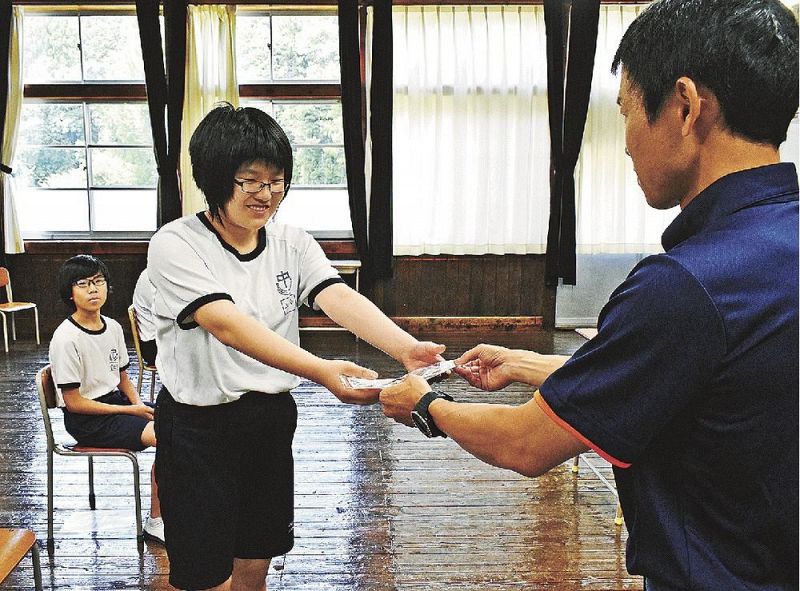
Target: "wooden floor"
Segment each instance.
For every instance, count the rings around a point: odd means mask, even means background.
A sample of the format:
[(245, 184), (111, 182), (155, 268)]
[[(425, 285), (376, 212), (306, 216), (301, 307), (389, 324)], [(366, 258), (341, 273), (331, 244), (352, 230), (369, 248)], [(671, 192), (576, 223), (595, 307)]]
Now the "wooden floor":
[[(287, 556), (274, 560), (268, 578), (269, 590), (345, 591), (587, 589), (599, 590), (642, 589), (641, 578), (628, 575), (625, 568), (625, 528), (613, 525), (616, 498), (584, 465), (575, 477), (568, 462), (535, 481), (485, 465), (448, 440), (426, 440), (419, 432), (387, 420), (377, 407), (346, 407), (318, 385), (306, 381), (294, 392), (301, 415), (294, 445), (296, 461), (296, 546)], [(136, 547), (130, 464), (122, 460), (96, 460), (97, 510), (89, 511), (86, 461), (56, 456), (55, 543), (52, 553), (41, 552), (45, 589), (64, 590), (168, 590), (168, 560), (163, 548), (149, 543)], [(17, 341), (9, 354), (0, 356), (0, 526), (31, 527), (40, 539), (46, 537), (46, 458), (44, 437), (33, 380), (35, 371), (46, 362), (47, 346)], [(566, 354), (574, 351), (584, 340), (573, 332), (528, 331), (520, 333), (423, 335), (448, 345), (448, 359), (480, 341)], [(372, 348), (341, 332), (306, 332), (302, 345), (321, 356), (348, 358), (388, 376), (402, 374), (399, 366)], [(456, 377), (441, 385), (461, 400), (521, 403), (529, 399), (530, 391), (518, 386), (494, 394), (474, 390)], [(30, 562), (27, 558), (0, 589), (33, 589)], [(143, 506), (149, 505), (147, 478), (155, 453), (141, 452)], [(611, 479), (610, 467), (591, 453), (605, 477)], [(60, 419), (56, 423), (57, 433), (64, 434)]]

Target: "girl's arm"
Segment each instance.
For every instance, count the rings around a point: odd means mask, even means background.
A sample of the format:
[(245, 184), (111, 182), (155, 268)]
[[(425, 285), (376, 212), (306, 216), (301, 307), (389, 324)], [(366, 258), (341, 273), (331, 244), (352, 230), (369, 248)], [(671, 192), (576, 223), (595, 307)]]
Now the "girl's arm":
[(343, 283), (336, 283), (325, 288), (317, 296), (315, 301), (324, 312), (335, 322), (389, 355), (403, 364), (409, 371), (441, 360), (445, 347), (431, 342), (421, 342), (398, 326), (367, 298)]

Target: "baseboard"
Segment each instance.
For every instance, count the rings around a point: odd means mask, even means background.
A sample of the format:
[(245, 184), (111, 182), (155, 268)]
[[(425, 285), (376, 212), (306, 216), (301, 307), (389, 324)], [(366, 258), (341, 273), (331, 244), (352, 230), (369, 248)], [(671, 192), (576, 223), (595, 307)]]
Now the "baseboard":
[(556, 328), (571, 329), (583, 327), (597, 327), (597, 317), (557, 317), (555, 323)]
[[(509, 331), (528, 328), (541, 328), (543, 319), (541, 316), (450, 317), (443, 316), (433, 317), (391, 317), (393, 321), (404, 329), (413, 332), (456, 331), (477, 329)], [(304, 330), (330, 330), (339, 327), (332, 320), (323, 316), (301, 316), (299, 320), (300, 328)]]

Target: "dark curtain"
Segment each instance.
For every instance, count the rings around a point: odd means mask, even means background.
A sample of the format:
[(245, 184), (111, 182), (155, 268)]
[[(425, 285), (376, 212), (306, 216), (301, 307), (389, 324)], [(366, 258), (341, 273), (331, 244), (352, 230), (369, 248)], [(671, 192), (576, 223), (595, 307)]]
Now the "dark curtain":
[[(12, 0), (0, 0), (0, 179), (2, 178), (1, 174), (11, 174), (10, 162), (5, 162), (2, 152), (2, 140), (5, 130), (5, 123), (9, 86), (9, 62), (12, 12)], [(2, 187), (0, 184), (0, 265), (4, 266), (7, 264), (4, 238), (5, 234), (4, 223), (4, 201)]]
[(392, 276), (393, 249), (392, 154), (393, 74), (393, 54), (392, 5), (391, 0), (375, 0), (374, 5), (370, 115), (370, 130), (372, 146), (372, 169), (369, 226), (369, 250), (368, 257), (371, 274), (376, 278), (388, 278)]
[(368, 258), (366, 192), (364, 171), (365, 161), (364, 137), (362, 131), (362, 104), (360, 64), (358, 0), (338, 0), (339, 45), (340, 55), (342, 110), (346, 172), (351, 218), (357, 252), (365, 267)]
[(181, 140), (181, 125), (185, 79), (186, 31), (187, 4), (185, 0), (164, 0), (166, 70), (159, 21), (159, 0), (136, 0), (136, 6), (145, 72), (145, 77), (155, 156), (159, 176), (158, 189), (158, 217), (157, 222), (159, 227), (181, 216), (181, 201), (178, 177), (178, 164)]
[(365, 140), (362, 123), (362, 88), (359, 13), (358, 0), (338, 0), (338, 10), (343, 122), (347, 179), (352, 226), (357, 250), (363, 265), (363, 276), (368, 280), (392, 276), (392, 100), (393, 96), (391, 0), (375, 0), (374, 9), (372, 59), (371, 111), (369, 116), (372, 145), (372, 166), (370, 208), (367, 216), (365, 169)]
[[(550, 209), (545, 273), (547, 285), (557, 285), (560, 277), (567, 284), (574, 285), (576, 281), (575, 247), (576, 235), (574, 171), (580, 151), (590, 95), (597, 36), (600, 0), (574, 0), (571, 4), (565, 0), (544, 0), (547, 46), (548, 82), (548, 108), (551, 144)], [(568, 47), (564, 41), (568, 38)]]

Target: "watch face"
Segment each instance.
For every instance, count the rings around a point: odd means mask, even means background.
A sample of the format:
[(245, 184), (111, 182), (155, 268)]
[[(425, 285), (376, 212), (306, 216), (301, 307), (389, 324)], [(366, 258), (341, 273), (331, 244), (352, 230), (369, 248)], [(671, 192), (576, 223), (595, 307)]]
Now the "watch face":
[(415, 410), (411, 414), (412, 419), (419, 430), (427, 437), (432, 437), (433, 435), (427, 422), (423, 416)]

